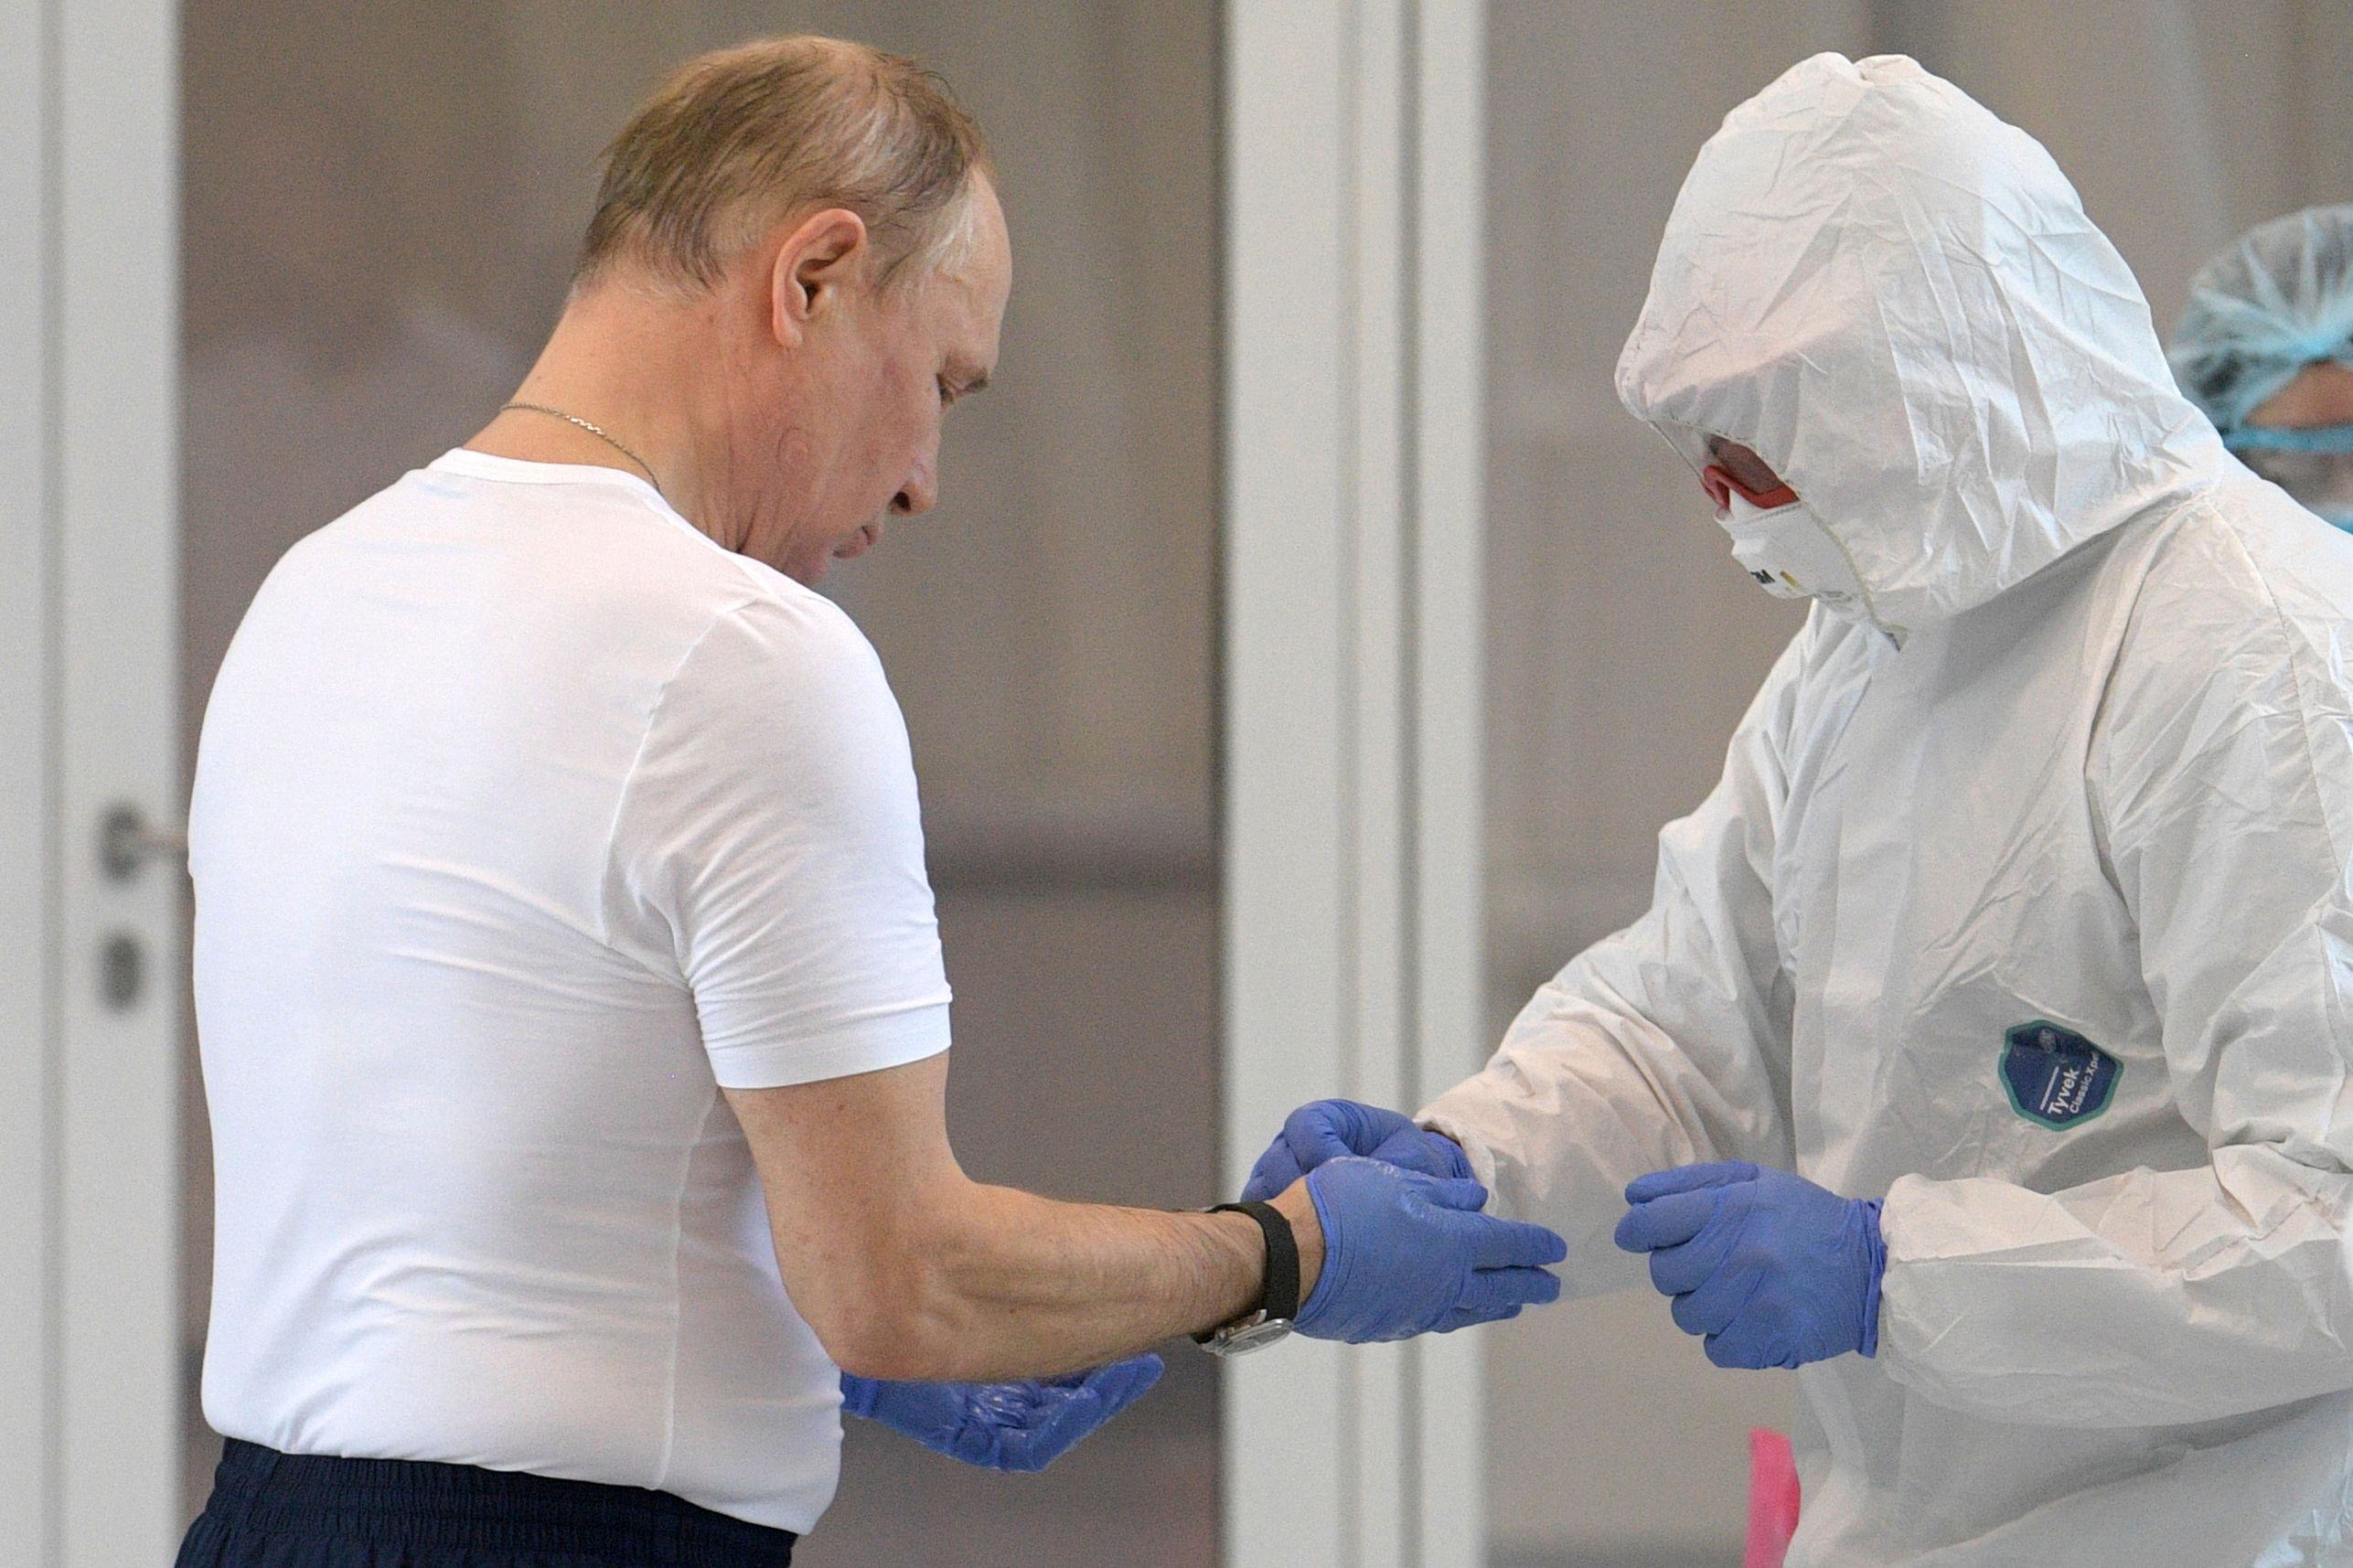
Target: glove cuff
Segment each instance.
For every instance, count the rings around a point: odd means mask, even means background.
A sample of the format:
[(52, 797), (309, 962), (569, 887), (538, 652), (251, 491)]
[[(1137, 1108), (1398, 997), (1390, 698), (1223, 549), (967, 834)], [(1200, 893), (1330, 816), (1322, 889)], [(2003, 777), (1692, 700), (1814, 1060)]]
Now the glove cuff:
[(1321, 1319), (1332, 1300), (1341, 1291), (1349, 1256), (1333, 1223), (1316, 1176), (1329, 1166), (1309, 1173), (1305, 1180), (1322, 1239), (1322, 1264), (1315, 1286), (1301, 1302), (1292, 1328), (1299, 1332), (1321, 1339)]
[(1875, 1357), (1878, 1338), (1882, 1280), (1885, 1270), (1886, 1250), (1878, 1223), (1883, 1200), (1869, 1200), (1856, 1202), (1867, 1266), (1859, 1351), (1866, 1358)]
[(840, 1380), (843, 1413), (863, 1419), (872, 1419), (882, 1385), (876, 1381), (861, 1377), (844, 1371)]

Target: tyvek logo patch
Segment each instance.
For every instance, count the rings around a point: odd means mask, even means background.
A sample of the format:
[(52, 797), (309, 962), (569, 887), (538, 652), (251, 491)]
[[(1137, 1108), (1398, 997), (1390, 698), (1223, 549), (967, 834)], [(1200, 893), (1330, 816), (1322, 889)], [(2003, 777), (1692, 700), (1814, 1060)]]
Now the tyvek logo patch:
[(2010, 1028), (2001, 1060), (2002, 1077), (2010, 1102), (2018, 1115), (2048, 1129), (2062, 1130), (2097, 1117), (2109, 1107), (2122, 1069), (2119, 1061), (2077, 1033), (2042, 1019)]

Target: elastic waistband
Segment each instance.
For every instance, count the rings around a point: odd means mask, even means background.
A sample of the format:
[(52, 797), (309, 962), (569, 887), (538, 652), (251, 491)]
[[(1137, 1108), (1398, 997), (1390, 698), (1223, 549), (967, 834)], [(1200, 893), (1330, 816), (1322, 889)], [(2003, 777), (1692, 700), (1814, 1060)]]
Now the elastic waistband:
[(250, 1442), (229, 1439), (206, 1514), (224, 1526), (280, 1536), (487, 1551), (570, 1552), (665, 1568), (785, 1568), (790, 1562), (795, 1534), (722, 1515), (666, 1492), (443, 1463), (284, 1454)]

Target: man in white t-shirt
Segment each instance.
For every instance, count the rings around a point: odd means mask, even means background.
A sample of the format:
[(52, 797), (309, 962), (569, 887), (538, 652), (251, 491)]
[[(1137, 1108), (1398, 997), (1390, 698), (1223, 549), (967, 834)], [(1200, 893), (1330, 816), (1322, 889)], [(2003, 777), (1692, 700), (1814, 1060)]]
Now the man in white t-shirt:
[(515, 401), (476, 436), (298, 544), (262, 589), (226, 659), (204, 725), (192, 819), (198, 1019), (217, 1157), (218, 1243), (204, 1410), (230, 1442), (213, 1499), (181, 1552), (186, 1568), (456, 1563), (783, 1563), (833, 1493), (843, 1406), (979, 1465), (1035, 1468), (1141, 1393), (1158, 1370), (1146, 1348), (1189, 1332), (1230, 1353), (1284, 1331), (1372, 1340), (1491, 1320), (1556, 1295), (1551, 1232), (1481, 1215), (1478, 1185), (1353, 1158), (1235, 1212), (1165, 1213), (1051, 1201), (965, 1178), (943, 1126), (949, 1011), (904, 727), (872, 648), (815, 586), (829, 562), (872, 547), (886, 518), (932, 506), (941, 411), (988, 379), (1010, 281), (1010, 249), (976, 131), (925, 72), (859, 46), (790, 37), (704, 57), (672, 76), (615, 141), (571, 301)]

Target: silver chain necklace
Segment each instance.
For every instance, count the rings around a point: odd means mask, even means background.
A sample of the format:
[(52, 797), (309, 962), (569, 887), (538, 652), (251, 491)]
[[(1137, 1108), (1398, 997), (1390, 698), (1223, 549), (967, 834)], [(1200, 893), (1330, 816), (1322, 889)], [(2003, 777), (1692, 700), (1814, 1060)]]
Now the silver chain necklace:
[(564, 421), (606, 443), (643, 471), (658, 494), (661, 494), (661, 486), (651, 467), (641, 456), (601, 427), (583, 418), (554, 408), (530, 402), (512, 401), (502, 406), (500, 411), (518, 411), (537, 412)]

